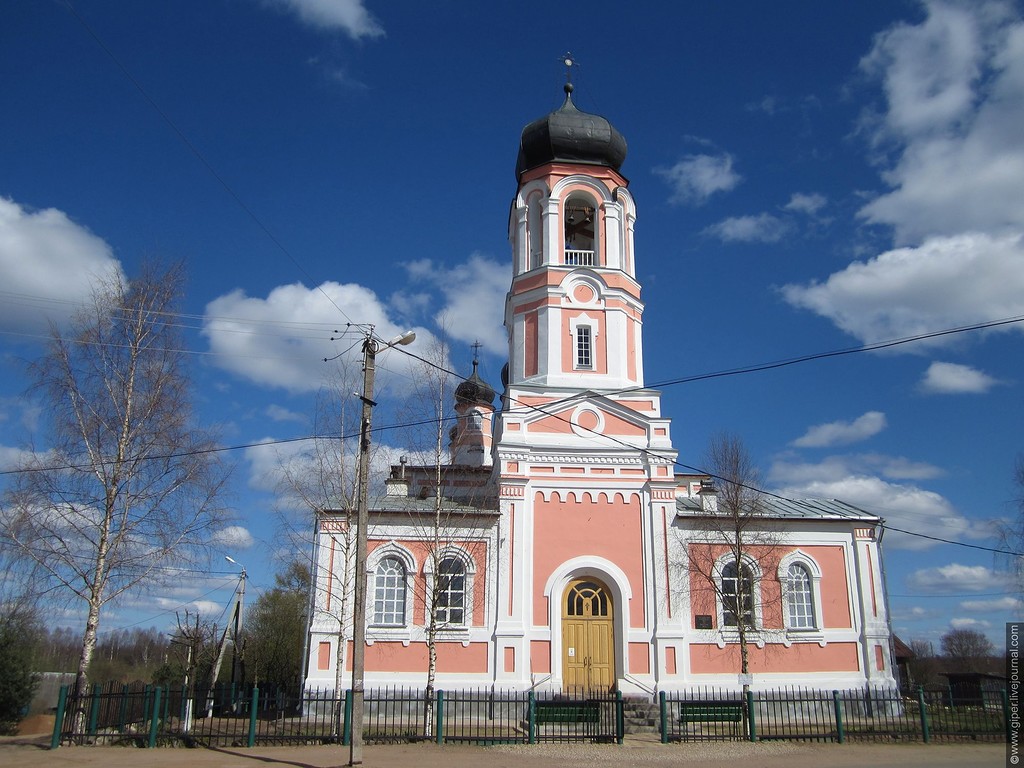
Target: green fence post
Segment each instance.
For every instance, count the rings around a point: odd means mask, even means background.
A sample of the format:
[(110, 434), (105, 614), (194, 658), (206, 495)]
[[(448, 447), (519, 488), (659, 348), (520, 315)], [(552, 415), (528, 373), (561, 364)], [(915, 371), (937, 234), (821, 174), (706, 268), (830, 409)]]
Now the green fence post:
[(616, 690), (616, 743), (622, 745), (624, 738), (624, 707), (623, 696), (621, 690)]
[(124, 733), (127, 718), (128, 700), (128, 695), (129, 687), (127, 683), (122, 685), (121, 699), (119, 711), (118, 728), (119, 733)]
[(437, 690), (434, 716), (435, 718), (435, 739), (437, 744), (441, 746), (444, 742), (443, 733), (444, 709), (444, 694), (443, 690)]
[(56, 749), (59, 747), (61, 734), (66, 707), (68, 694), (68, 686), (63, 684), (60, 688), (57, 706), (53, 733), (52, 735), (50, 749)]
[(150, 717), (150, 712), (152, 693), (152, 686), (148, 684), (145, 687), (143, 703), (142, 725), (144, 728)]
[(1008, 745), (1011, 741), (1010, 709), (1009, 704), (1008, 694), (1006, 689), (1001, 689), (1001, 696), (1003, 708), (1004, 724)]
[(90, 706), (90, 713), (88, 725), (88, 735), (93, 737), (96, 733), (98, 728), (98, 721), (101, 685), (97, 682), (93, 687)]
[(159, 713), (160, 711), (161, 697), (162, 689), (158, 685), (154, 690), (153, 709), (152, 716), (150, 723), (148, 746), (150, 748), (156, 748), (157, 737), (160, 721)]
[(351, 742), (351, 720), (353, 704), (353, 693), (351, 689), (345, 691), (344, 708), (344, 719), (342, 733), (342, 744), (348, 746)]
[(757, 741), (757, 728), (756, 723), (753, 692), (749, 690), (747, 692), (747, 706), (749, 733), (749, 739), (752, 743)]
[(841, 744), (845, 742), (845, 733), (842, 715), (842, 710), (839, 690), (832, 690), (835, 717), (837, 732), (837, 741)]
[(930, 740), (929, 726), (923, 687), (919, 687), (918, 696), (922, 733), (924, 743), (928, 743)]
[(665, 691), (659, 691), (660, 721), (661, 743), (668, 743), (669, 739), (667, 724), (667, 704)]
[(535, 699), (535, 693), (531, 690), (528, 695), (528, 744), (536, 744)]
[(253, 688), (250, 706), (248, 738), (248, 747), (255, 747), (256, 733), (257, 717), (259, 701), (259, 689), (255, 685)]

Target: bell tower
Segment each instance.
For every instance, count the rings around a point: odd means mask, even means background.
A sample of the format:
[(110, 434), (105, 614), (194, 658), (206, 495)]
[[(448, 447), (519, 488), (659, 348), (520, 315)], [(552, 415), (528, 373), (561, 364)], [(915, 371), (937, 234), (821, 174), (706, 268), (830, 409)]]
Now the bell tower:
[(620, 168), (627, 152), (624, 138), (605, 118), (578, 111), (572, 100), (573, 84), (567, 83), (562, 107), (523, 129), (516, 171), (519, 188), (511, 210), (510, 230), (513, 258), (513, 280), (506, 304), (505, 323), (510, 339), (509, 386), (569, 387), (597, 391), (618, 390), (643, 385), (640, 287), (635, 278), (633, 235), (635, 207)]

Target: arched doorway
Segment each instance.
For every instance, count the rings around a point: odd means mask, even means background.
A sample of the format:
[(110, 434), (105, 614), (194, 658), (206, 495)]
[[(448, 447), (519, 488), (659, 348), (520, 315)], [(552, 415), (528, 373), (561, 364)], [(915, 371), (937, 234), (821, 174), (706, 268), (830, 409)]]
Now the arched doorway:
[(562, 656), (563, 684), (567, 689), (610, 690), (615, 681), (613, 603), (609, 590), (605, 585), (593, 578), (582, 578), (571, 581), (564, 592), (562, 603)]

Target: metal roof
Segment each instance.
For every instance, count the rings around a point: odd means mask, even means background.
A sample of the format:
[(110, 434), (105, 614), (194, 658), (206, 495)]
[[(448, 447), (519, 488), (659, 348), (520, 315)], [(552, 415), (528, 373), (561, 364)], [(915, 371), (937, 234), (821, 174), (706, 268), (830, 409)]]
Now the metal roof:
[[(808, 519), (861, 521), (875, 523), (882, 521), (880, 517), (845, 502), (833, 499), (803, 499), (793, 500), (766, 495), (759, 498), (763, 509), (762, 515), (767, 518), (786, 519)], [(676, 497), (677, 516), (690, 517), (698, 517), (712, 514), (703, 512), (699, 498)]]

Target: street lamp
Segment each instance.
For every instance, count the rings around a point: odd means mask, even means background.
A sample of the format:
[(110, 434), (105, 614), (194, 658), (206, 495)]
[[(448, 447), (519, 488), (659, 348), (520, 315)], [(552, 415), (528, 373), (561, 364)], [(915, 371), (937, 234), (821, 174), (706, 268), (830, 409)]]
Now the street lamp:
[(368, 509), (369, 454), (371, 430), (374, 380), (376, 354), (397, 345), (407, 345), (415, 341), (416, 335), (413, 331), (408, 331), (383, 344), (374, 339), (372, 326), (363, 342), (364, 364), (363, 392), (360, 397), (362, 409), (358, 474), (358, 494), (353, 628), (352, 679), (352, 706), (349, 766), (361, 765), (363, 744), (362, 731), (364, 696), (366, 605), (366, 577)]

